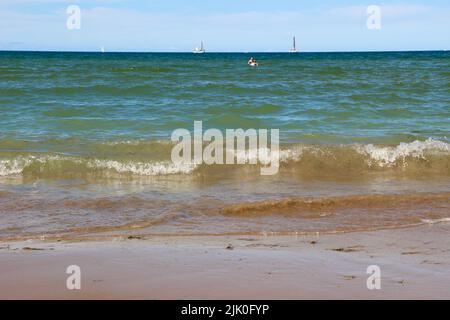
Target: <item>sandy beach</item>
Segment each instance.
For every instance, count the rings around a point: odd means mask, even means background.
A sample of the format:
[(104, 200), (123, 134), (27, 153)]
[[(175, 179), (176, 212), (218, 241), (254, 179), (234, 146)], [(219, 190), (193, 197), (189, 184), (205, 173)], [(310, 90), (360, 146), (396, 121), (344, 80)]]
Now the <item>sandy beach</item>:
[[(180, 237), (112, 238), (85, 242), (55, 242), (35, 241), (0, 243), (0, 299), (405, 299), (450, 299), (450, 293), (450, 223), (444, 223), (401, 229), (340, 234), (290, 237), (286, 236)], [(67, 290), (66, 285), (66, 268), (70, 265), (78, 265), (81, 269), (81, 290)], [(368, 275), (366, 271), (369, 265), (378, 265), (381, 270), (381, 290), (368, 290), (366, 283)]]

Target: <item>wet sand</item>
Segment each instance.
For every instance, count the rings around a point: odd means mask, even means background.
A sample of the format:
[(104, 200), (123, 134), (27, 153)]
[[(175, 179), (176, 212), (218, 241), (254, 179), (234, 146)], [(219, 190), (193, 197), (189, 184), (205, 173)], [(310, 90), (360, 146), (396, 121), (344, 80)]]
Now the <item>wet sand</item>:
[[(283, 236), (183, 237), (115, 238), (109, 241), (69, 242), (55, 242), (33, 241), (0, 243), (0, 299), (318, 299), (450, 299), (450, 222), (436, 224), (404, 229), (311, 236)], [(66, 268), (70, 265), (78, 265), (81, 269), (81, 290), (70, 291), (66, 287)], [(369, 265), (378, 265), (381, 269), (381, 290), (368, 290), (366, 284), (368, 275), (366, 271)]]

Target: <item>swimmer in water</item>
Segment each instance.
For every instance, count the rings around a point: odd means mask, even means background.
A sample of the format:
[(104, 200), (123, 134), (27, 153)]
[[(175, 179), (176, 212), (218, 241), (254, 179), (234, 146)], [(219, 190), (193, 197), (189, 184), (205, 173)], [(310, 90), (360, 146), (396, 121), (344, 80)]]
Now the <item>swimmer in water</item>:
[(252, 56), (248, 62), (249, 65), (254, 66), (258, 66), (258, 64), (256, 60), (255, 60)]

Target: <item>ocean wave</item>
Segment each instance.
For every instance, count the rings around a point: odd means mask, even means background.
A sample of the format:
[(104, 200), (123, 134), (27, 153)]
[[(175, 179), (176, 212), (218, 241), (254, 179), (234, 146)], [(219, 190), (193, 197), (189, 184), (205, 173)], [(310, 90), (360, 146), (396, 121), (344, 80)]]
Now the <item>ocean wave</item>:
[[(235, 162), (240, 166), (218, 165), (210, 166), (196, 162), (173, 163), (170, 158), (173, 143), (166, 141), (156, 141), (134, 140), (103, 142), (86, 146), (85, 153), (77, 151), (80, 155), (63, 155), (55, 153), (25, 153), (22, 147), (19, 155), (12, 152), (0, 152), (0, 176), (25, 175), (32, 177), (68, 177), (88, 175), (102, 176), (117, 175), (151, 176), (180, 174), (189, 175), (196, 173), (205, 177), (212, 173), (222, 172), (227, 173), (244, 169), (246, 173), (253, 172), (259, 174), (259, 167), (279, 158), (281, 172), (326, 176), (340, 175), (353, 177), (366, 173), (390, 171), (420, 175), (432, 173), (444, 176), (450, 175), (450, 144), (437, 140), (429, 139), (424, 141), (417, 141), (390, 146), (369, 144), (327, 145), (290, 144), (281, 146), (275, 158), (269, 148), (264, 148), (235, 151)], [(225, 149), (223, 155), (229, 154), (233, 150)]]
[(71, 157), (57, 156), (20, 156), (16, 158), (7, 160), (0, 160), (0, 176), (7, 176), (30, 173), (39, 176), (63, 176), (73, 171), (77, 171), (81, 174), (94, 174), (100, 171), (112, 171), (121, 174), (130, 174), (148, 176), (174, 174), (189, 174), (195, 169), (197, 165), (193, 163), (183, 163), (175, 164), (169, 161), (148, 163), (127, 161), (123, 162), (114, 160), (94, 159), (87, 159)]
[(115, 171), (119, 173), (129, 173), (139, 175), (151, 176), (155, 175), (178, 174), (187, 174), (192, 173), (197, 166), (195, 163), (179, 163), (177, 164), (170, 162), (145, 163), (139, 162), (130, 162), (122, 163), (118, 161), (108, 160), (91, 160), (87, 162), (87, 168), (98, 169), (110, 169)]
[[(438, 193), (434, 194), (426, 193), (420, 193), (416, 194), (373, 195), (358, 195), (335, 197), (309, 198), (288, 198), (255, 202), (247, 202), (229, 205), (219, 210), (224, 216), (246, 217), (250, 217), (270, 215), (293, 216), (305, 218), (315, 218), (326, 217), (342, 211), (349, 213), (349, 210), (356, 209), (364, 209), (366, 213), (370, 210), (376, 211), (392, 209), (400, 209), (406, 207), (413, 207), (414, 204), (427, 206), (431, 204), (442, 209), (449, 208), (448, 200), (450, 193)], [(422, 220), (423, 223), (442, 222), (448, 221), (448, 217), (430, 220)]]
[(435, 153), (441, 153), (448, 156), (450, 155), (450, 144), (429, 138), (427, 141), (416, 141), (409, 143), (401, 143), (396, 146), (375, 146), (371, 144), (357, 147), (356, 150), (361, 153), (369, 156), (368, 164), (371, 166), (375, 164), (382, 167), (387, 166), (392, 166), (400, 160), (403, 165), (407, 165), (407, 158), (409, 157), (419, 159), (426, 159), (426, 152)]
[(30, 164), (33, 160), (32, 157), (19, 157), (12, 159), (0, 160), (0, 176), (6, 176), (20, 174), (22, 173), (24, 168)]

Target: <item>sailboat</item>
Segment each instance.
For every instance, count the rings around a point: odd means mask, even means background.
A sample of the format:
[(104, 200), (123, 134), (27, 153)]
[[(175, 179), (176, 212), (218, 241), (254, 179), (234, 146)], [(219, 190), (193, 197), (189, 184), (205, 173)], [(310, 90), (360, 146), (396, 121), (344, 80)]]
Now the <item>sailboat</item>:
[(205, 48), (204, 50), (203, 42), (201, 42), (201, 44), (200, 48), (198, 47), (195, 48), (193, 52), (193, 53), (198, 54), (206, 53), (205, 52)]
[(290, 53), (297, 53), (299, 52), (296, 47), (296, 39), (294, 35), (293, 40), (293, 46), (291, 50), (290, 49)]

